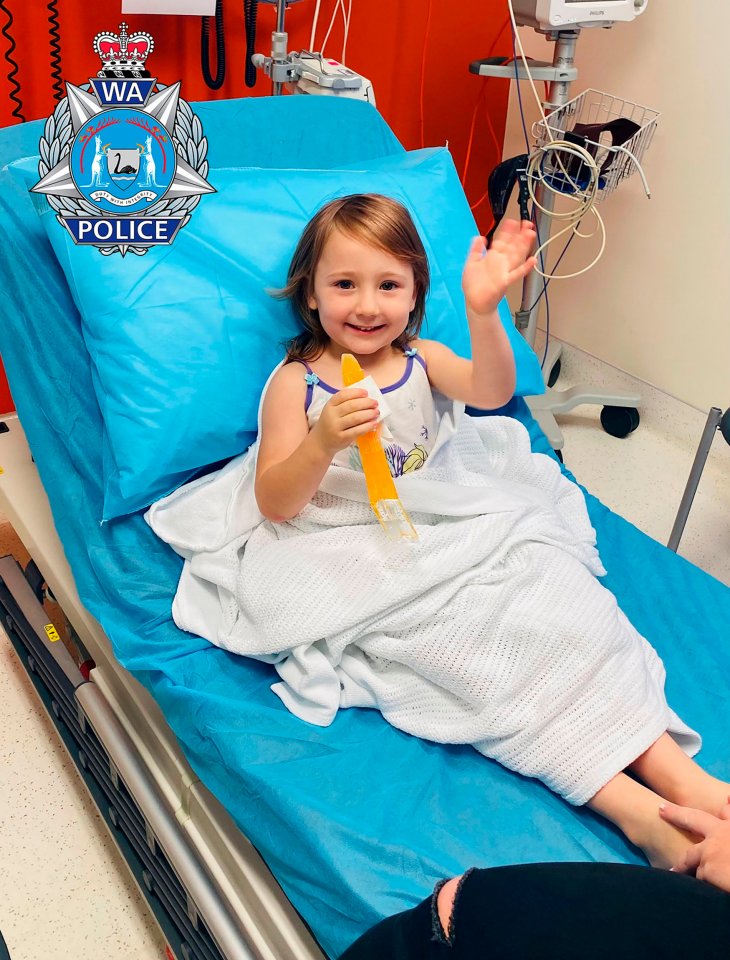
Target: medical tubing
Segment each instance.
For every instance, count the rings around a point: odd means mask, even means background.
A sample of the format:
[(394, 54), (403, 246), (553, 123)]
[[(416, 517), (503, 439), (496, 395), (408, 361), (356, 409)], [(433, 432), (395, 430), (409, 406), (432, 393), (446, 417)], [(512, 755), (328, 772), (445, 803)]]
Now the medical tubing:
[(53, 80), (52, 86), (54, 101), (60, 102), (64, 94), (61, 72), (61, 57), (60, 34), (58, 14), (58, 0), (49, 0), (47, 7), (48, 12), (51, 60), (51, 76)]
[(317, 28), (321, 4), (321, 0), (316, 0), (316, 4), (312, 22), (310, 37), (309, 48), (310, 52), (315, 50), (316, 29)]
[(343, 24), (346, 22), (346, 13), (344, 5), (344, 0), (336, 0), (333, 10), (329, 26), (322, 44), (321, 50), (322, 54), (326, 54), (326, 46), (340, 10), (342, 8)]
[(217, 0), (215, 12), (216, 66), (216, 77), (212, 76), (210, 68), (210, 52), (209, 47), (210, 17), (206, 16), (201, 18), (201, 69), (205, 83), (210, 89), (217, 90), (224, 84), (226, 63), (225, 58), (225, 45), (222, 0)]
[(257, 72), (252, 60), (253, 55), (255, 51), (256, 29), (258, 6), (258, 0), (244, 0), (244, 17), (246, 44), (245, 67), (245, 84), (248, 88), (252, 88), (256, 84)]
[(423, 39), (423, 45), (419, 91), (420, 142), (420, 147), (424, 149), (425, 143), (425, 108), (424, 104), (425, 96), (425, 80), (428, 45), (432, 14), (432, 0), (428, 0), (425, 29)]
[(22, 102), (18, 95), (20, 91), (20, 85), (15, 78), (18, 72), (18, 63), (11, 57), (17, 47), (9, 31), (13, 23), (13, 17), (4, 0), (0, 0), (0, 10), (5, 13), (7, 20), (0, 31), (10, 44), (9, 48), (4, 53), (4, 57), (11, 68), (7, 75), (7, 79), (11, 86), (9, 98), (16, 105), (10, 114), (20, 122), (25, 122)]
[[(341, 58), (341, 62), (344, 66), (346, 63), (346, 50), (348, 41), (350, 21), (352, 10), (352, 0), (348, 0), (348, 6), (347, 13), (345, 16), (344, 31), (342, 53)], [(344, 0), (343, 1), (343, 15), (344, 13)]]

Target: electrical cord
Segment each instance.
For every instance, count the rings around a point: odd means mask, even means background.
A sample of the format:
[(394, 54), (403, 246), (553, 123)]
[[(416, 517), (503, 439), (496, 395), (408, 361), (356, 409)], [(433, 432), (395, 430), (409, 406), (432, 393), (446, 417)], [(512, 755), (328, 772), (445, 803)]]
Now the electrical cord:
[[(551, 274), (549, 279), (566, 279), (575, 277), (590, 270), (600, 259), (605, 249), (606, 239), (605, 226), (596, 206), (600, 172), (592, 155), (578, 145), (554, 138), (528, 65), (517, 27), (512, 0), (508, 0), (509, 13), (512, 24), (513, 38), (519, 48), (520, 56), (542, 119), (543, 126), (549, 141), (531, 161), (528, 177), (528, 187), (531, 197), (538, 208), (553, 219), (569, 220), (568, 226), (553, 236), (541, 246), (540, 250), (572, 230), (574, 234), (583, 238), (594, 236), (596, 231), (584, 235), (578, 228), (583, 217), (589, 212), (595, 217), (601, 236), (601, 245), (598, 253), (592, 262), (582, 269), (570, 274)], [(554, 151), (564, 182), (585, 195), (574, 210), (562, 215), (546, 209), (537, 202), (534, 190), (534, 178), (537, 172), (545, 187), (555, 193), (575, 200), (575, 196), (556, 189), (542, 177), (542, 167), (544, 163), (544, 155)], [(565, 153), (571, 155), (584, 165), (580, 170), (588, 169), (590, 175), (588, 188), (583, 188), (567, 173), (561, 155)], [(648, 197), (650, 193), (644, 172), (637, 158), (626, 148), (616, 147), (630, 157), (639, 171)], [(523, 109), (520, 97), (523, 128), (526, 132)], [(537, 270), (542, 276), (546, 276), (542, 271)]]
[[(474, 106), (463, 171), (461, 177), (462, 187), (465, 183), (470, 161), (474, 137), (477, 116), (479, 107), (486, 96), (490, 77), (486, 77)], [(495, 37), (486, 57), (490, 57), (510, 22), (507, 17), (502, 26)], [(493, 136), (498, 156), (500, 155), (501, 149), (488, 112), (487, 113), (487, 120), (490, 132)], [(488, 196), (488, 190), (481, 199), (472, 209), (479, 205)]]
[[(513, 60), (515, 64), (516, 78), (516, 87), (522, 128), (527, 154), (531, 153), (531, 148), (526, 124), (520, 84), (517, 72), (517, 60), (515, 44), (515, 32), (513, 19), (512, 39), (513, 51)], [(528, 316), (530, 316), (542, 297), (545, 296), (546, 332), (545, 348), (541, 364), (541, 369), (546, 361), (550, 338), (550, 311), (549, 296), (547, 290), (550, 279), (546, 279), (541, 292), (534, 304), (529, 309)], [(539, 272), (544, 276), (545, 261), (542, 244), (533, 206), (532, 217), (536, 231), (538, 247), (536, 254), (539, 258), (541, 268)], [(569, 245), (570, 239), (563, 253)]]
[[(540, 152), (531, 161), (528, 173), (528, 188), (533, 201), (540, 210), (552, 219), (573, 221), (568, 226), (550, 238), (543, 246), (550, 244), (569, 231), (582, 238), (595, 236), (596, 230), (587, 234), (581, 233), (578, 227), (583, 217), (590, 212), (595, 219), (602, 238), (599, 252), (592, 262), (582, 269), (573, 273), (560, 275), (552, 274), (550, 279), (568, 279), (581, 275), (591, 269), (603, 255), (606, 243), (605, 225), (595, 205), (600, 187), (600, 172), (593, 156), (577, 144), (556, 139), (546, 116), (529, 67), (519, 35), (512, 0), (507, 0), (514, 41), (518, 46), (523, 65), (542, 119), (542, 125), (549, 142), (540, 147)], [(545, 188), (556, 194), (575, 200), (575, 193), (585, 194), (574, 211), (560, 215), (541, 206), (535, 198), (533, 177), (541, 180)], [(543, 177), (544, 158), (554, 152), (553, 169), (558, 165), (561, 175), (558, 179), (573, 189), (574, 194), (567, 194), (562, 190), (557, 189)], [(585, 188), (568, 174), (561, 156), (566, 154), (578, 160), (577, 169), (582, 173), (588, 170), (590, 183)], [(649, 186), (640, 161), (627, 147), (615, 146), (612, 151), (623, 153), (633, 164), (640, 174), (647, 197), (651, 197)], [(524, 117), (522, 113), (523, 129), (525, 126)]]
[(9, 98), (16, 105), (10, 114), (20, 122), (25, 122), (25, 117), (23, 113), (23, 103), (18, 95), (21, 89), (19, 84), (15, 78), (18, 72), (18, 63), (11, 57), (16, 48), (15, 42), (9, 31), (13, 23), (13, 17), (4, 0), (0, 0), (0, 9), (6, 15), (7, 21), (0, 31), (9, 43), (9, 47), (4, 53), (4, 57), (11, 68), (7, 75), (7, 79), (11, 87)]
[(201, 17), (201, 68), (206, 85), (211, 89), (218, 90), (224, 83), (226, 63), (225, 58), (225, 45), (222, 0), (217, 0), (215, 12), (216, 71), (215, 77), (212, 76), (210, 65), (209, 35), (210, 31), (210, 16)]
[(49, 0), (47, 7), (48, 12), (51, 59), (51, 76), (53, 80), (52, 87), (54, 100), (59, 103), (63, 97), (63, 83), (61, 73), (61, 58), (60, 33), (58, 7), (58, 0)]
[[(535, 300), (529, 308), (527, 312), (531, 312), (538, 304), (544, 295), (547, 296), (547, 289), (550, 283), (550, 277), (544, 283), (542, 289)], [(574, 238), (573, 234), (568, 240), (565, 245), (555, 264), (553, 269), (557, 268), (557, 267), (567, 252), (568, 249)]]
[[(545, 346), (541, 363), (541, 368), (544, 368), (548, 353), (550, 338), (550, 316), (549, 299), (547, 289), (550, 283), (550, 279), (547, 279), (543, 285), (543, 289), (529, 311), (531, 313), (534, 308), (539, 302), (542, 296), (545, 295), (546, 307), (546, 331)], [(565, 255), (576, 234), (570, 236), (552, 269), (556, 270)]]
[[(576, 144), (554, 138), (547, 120), (517, 30), (512, 1), (508, 0), (512, 27), (515, 73), (521, 121), (528, 153), (531, 153), (518, 74), (517, 46), (550, 141), (537, 152), (532, 152), (527, 169), (527, 186), (533, 205), (551, 219), (566, 222), (566, 226), (544, 242), (538, 237), (538, 248), (534, 254), (540, 258), (540, 265), (534, 268), (545, 279), (567, 279), (579, 276), (591, 269), (600, 259), (605, 249), (606, 239), (605, 226), (599, 212), (595, 208), (599, 186), (600, 172), (593, 156), (585, 149)], [(584, 217), (589, 214), (594, 216), (601, 239), (598, 253), (588, 266), (569, 274), (545, 274), (542, 253), (549, 245), (570, 232), (582, 238), (589, 238), (595, 235), (596, 230), (589, 233), (581, 233), (579, 227)], [(539, 180), (547, 190), (566, 199), (575, 206), (563, 213), (558, 213), (542, 205), (536, 198), (535, 185)], [(558, 179), (569, 186), (573, 192), (567, 194), (550, 183), (544, 176), (544, 165), (549, 154), (554, 154), (553, 166), (559, 168), (560, 172)], [(581, 172), (588, 172), (589, 177), (587, 186), (580, 185), (568, 172), (563, 158), (566, 154), (577, 159)]]
[[(562, 261), (576, 235), (581, 235), (574, 231), (568, 239), (554, 265), (550, 276), (544, 273), (545, 263), (543, 251), (546, 245), (542, 245), (538, 230), (537, 236), (538, 248), (537, 254), (540, 258), (541, 270), (537, 271), (546, 279), (536, 300), (528, 308), (528, 315), (532, 315), (532, 312), (539, 303), (543, 296), (545, 297), (546, 311), (546, 335), (544, 352), (541, 363), (541, 368), (546, 363), (550, 339), (550, 310), (548, 290), (551, 279), (555, 278), (554, 272)], [(524, 108), (519, 81), (517, 77), (516, 87), (523, 134), (528, 154), (530, 153), (530, 143), (525, 118)], [(515, 66), (517, 66), (517, 58), (515, 46), (515, 33), (513, 25), (513, 49)], [(528, 176), (528, 189), (531, 182)], [(604, 232), (604, 244), (605, 242), (605, 230)]]
[(258, 0), (244, 0), (244, 17), (246, 44), (245, 65), (244, 77), (245, 85), (249, 88), (254, 87), (257, 79), (257, 71), (252, 61), (252, 58), (255, 52), (256, 30), (258, 7)]

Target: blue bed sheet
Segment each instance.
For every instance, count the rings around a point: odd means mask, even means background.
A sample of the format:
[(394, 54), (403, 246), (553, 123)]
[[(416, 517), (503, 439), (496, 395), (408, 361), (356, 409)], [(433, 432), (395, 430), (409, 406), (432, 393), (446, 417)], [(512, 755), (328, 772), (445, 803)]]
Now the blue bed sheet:
[[(101, 525), (101, 422), (78, 320), (63, 277), (28, 201), (11, 178), (0, 176), (0, 219), (6, 239), (0, 246), (0, 275), (5, 292), (0, 305), (0, 347), (13, 393), (83, 602), (104, 626), (118, 658), (150, 691), (163, 710), (195, 772), (224, 805), (260, 852), (328, 955), (335, 957), (377, 919), (415, 904), (430, 891), (435, 880), (473, 865), (485, 866), (543, 860), (643, 861), (613, 827), (584, 809), (570, 807), (537, 782), (519, 777), (465, 747), (446, 747), (415, 739), (392, 728), (376, 712), (355, 709), (341, 712), (329, 729), (308, 726), (289, 714), (268, 688), (275, 677), (270, 667), (231, 655), (177, 629), (170, 619), (170, 605), (181, 567), (181, 560), (155, 538), (139, 514)], [(627, 614), (656, 647), (668, 667), (668, 698), (681, 717), (705, 737), (699, 761), (714, 774), (730, 779), (727, 729), (730, 712), (730, 590), (650, 539), (588, 495), (588, 503), (611, 588)], [(261, 143), (271, 118), (256, 108), (235, 131), (237, 163), (247, 151), (261, 164)], [(0, 135), (0, 164), (36, 151), (40, 125), (31, 123)], [(393, 139), (379, 127), (370, 137), (350, 137), (349, 150), (393, 152)], [(551, 452), (523, 402), (514, 400), (507, 411), (528, 425), (535, 450)], [(296, 163), (299, 146), (311, 157), (311, 143), (293, 143), (268, 141), (272, 157), (282, 150)], [(225, 117), (225, 103), (198, 106), (206, 128)], [(338, 125), (337, 107), (324, 118)]]

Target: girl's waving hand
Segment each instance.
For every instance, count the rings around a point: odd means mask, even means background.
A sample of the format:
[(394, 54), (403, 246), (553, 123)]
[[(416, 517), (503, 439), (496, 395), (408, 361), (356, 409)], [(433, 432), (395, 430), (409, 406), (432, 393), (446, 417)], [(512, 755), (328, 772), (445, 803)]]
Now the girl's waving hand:
[(462, 287), (465, 297), (468, 315), (481, 316), (493, 312), (511, 284), (525, 277), (535, 266), (537, 258), (529, 255), (534, 246), (536, 232), (533, 222), (525, 220), (520, 223), (513, 220), (505, 220), (495, 234), (491, 247), (487, 250), (483, 236), (473, 240), (462, 276)]

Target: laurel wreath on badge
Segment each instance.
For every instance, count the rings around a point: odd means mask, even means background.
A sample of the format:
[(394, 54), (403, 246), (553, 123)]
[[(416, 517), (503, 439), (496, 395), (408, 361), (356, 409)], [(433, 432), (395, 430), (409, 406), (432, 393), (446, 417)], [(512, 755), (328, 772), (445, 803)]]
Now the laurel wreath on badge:
[[(208, 142), (203, 133), (202, 123), (187, 101), (179, 99), (172, 139), (176, 152), (193, 167), (204, 180), (210, 167), (207, 160)], [(41, 178), (47, 175), (70, 151), (74, 137), (68, 101), (65, 97), (58, 104), (46, 122), (39, 146), (40, 157), (38, 170)], [(171, 200), (159, 200), (144, 212), (147, 217), (161, 216), (181, 220), (180, 230), (190, 221), (191, 214), (201, 199), (200, 194)], [(83, 216), (98, 217), (101, 211), (82, 197), (72, 198), (47, 194), (47, 200), (60, 218)], [(126, 252), (141, 256), (148, 252), (149, 247), (126, 245)], [(103, 255), (108, 256), (122, 250), (118, 244), (98, 248)], [(91, 84), (85, 84), (80, 88), (86, 91), (91, 89)], [(166, 85), (157, 83), (158, 90), (164, 90)]]

